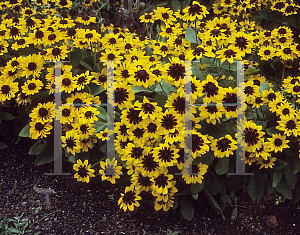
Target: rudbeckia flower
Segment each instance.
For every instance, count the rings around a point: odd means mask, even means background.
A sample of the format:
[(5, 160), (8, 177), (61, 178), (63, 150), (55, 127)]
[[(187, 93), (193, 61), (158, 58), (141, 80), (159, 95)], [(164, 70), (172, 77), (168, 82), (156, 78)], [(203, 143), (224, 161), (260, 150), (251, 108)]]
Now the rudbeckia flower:
[(95, 177), (93, 168), (92, 170), (90, 164), (88, 164), (88, 160), (85, 160), (83, 164), (80, 159), (78, 159), (76, 164), (73, 165), (73, 169), (78, 172), (76, 174), (75, 172), (74, 178), (76, 178), (78, 182), (79, 181), (85, 182), (89, 183), (91, 177)]
[(121, 193), (121, 197), (118, 201), (118, 205), (120, 205), (120, 208), (124, 210), (125, 212), (127, 209), (127, 208), (131, 211), (135, 210), (134, 209), (134, 206), (139, 207), (140, 205), (138, 201), (142, 199), (139, 195), (140, 192), (136, 190), (134, 190), (134, 186), (132, 184), (130, 187), (126, 187), (124, 195), (123, 193)]

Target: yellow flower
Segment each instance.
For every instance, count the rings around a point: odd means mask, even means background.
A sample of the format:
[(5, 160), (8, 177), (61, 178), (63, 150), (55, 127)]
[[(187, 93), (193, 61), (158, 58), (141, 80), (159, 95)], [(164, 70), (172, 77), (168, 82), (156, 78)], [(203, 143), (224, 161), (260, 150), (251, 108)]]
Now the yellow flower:
[(90, 179), (90, 177), (95, 177), (93, 169), (90, 169), (91, 167), (90, 163), (88, 166), (88, 160), (85, 160), (83, 164), (80, 158), (78, 161), (77, 159), (77, 164), (74, 164), (73, 167), (74, 170), (78, 172), (76, 174), (75, 172), (74, 178), (76, 178), (78, 182), (79, 181), (85, 182), (89, 183)]

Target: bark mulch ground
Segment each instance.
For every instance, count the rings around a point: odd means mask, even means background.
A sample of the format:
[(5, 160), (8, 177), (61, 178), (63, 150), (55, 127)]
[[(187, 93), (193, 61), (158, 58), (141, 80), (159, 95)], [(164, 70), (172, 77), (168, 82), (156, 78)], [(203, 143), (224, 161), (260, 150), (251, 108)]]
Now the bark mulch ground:
[[(246, 208), (239, 207), (237, 217), (234, 221), (230, 219), (233, 207), (227, 207), (224, 212), (226, 221), (215, 213), (204, 194), (200, 194), (198, 200), (193, 202), (195, 209), (195, 216), (190, 222), (181, 217), (178, 207), (175, 211), (171, 209), (167, 212), (156, 212), (151, 204), (147, 201), (141, 202), (141, 206), (133, 212), (124, 212), (116, 205), (121, 193), (128, 184), (128, 179), (121, 178), (113, 187), (109, 182), (102, 182), (100, 176), (91, 179), (89, 184), (77, 182), (72, 176), (46, 176), (45, 173), (50, 173), (54, 163), (38, 167), (34, 165), (35, 157), (27, 154), (32, 141), (25, 139), (21, 139), (18, 144), (13, 144), (17, 141), (17, 137), (11, 137), (4, 140), (10, 147), (0, 151), (0, 221), (5, 217), (12, 218), (26, 211), (25, 218), (29, 219), (29, 228), (34, 234), (40, 231), (40, 234), (66, 234), (70, 235), (89, 234), (164, 234), (170, 232), (180, 231), (180, 234), (216, 234), (220, 235), (231, 234), (286, 234), (300, 234), (300, 210), (298, 206), (285, 201), (276, 206), (274, 197), (265, 196), (258, 205), (242, 191), (235, 194), (239, 197), (238, 204)], [(56, 193), (49, 196), (51, 204), (47, 206), (45, 196), (36, 192), (33, 187), (53, 189)], [(72, 164), (64, 162), (63, 166), (64, 172), (71, 172)], [(36, 209), (41, 207), (41, 212), (35, 213)], [(277, 226), (275, 229), (268, 226)]]

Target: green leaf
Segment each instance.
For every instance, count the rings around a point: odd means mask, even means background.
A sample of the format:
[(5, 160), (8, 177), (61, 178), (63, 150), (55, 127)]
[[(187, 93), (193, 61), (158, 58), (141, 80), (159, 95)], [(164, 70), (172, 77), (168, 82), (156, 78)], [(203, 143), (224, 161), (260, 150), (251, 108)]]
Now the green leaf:
[(267, 83), (263, 82), (262, 82), (259, 89), (261, 94), (263, 94), (263, 92), (261, 91), (265, 90), (269, 90), (270, 88), (270, 87)]
[(215, 187), (214, 186), (214, 181), (211, 175), (209, 174), (205, 174), (204, 179), (205, 177), (205, 188), (213, 195), (217, 195), (217, 191)]
[(151, 93), (152, 91), (149, 89), (144, 87), (132, 86), (132, 90), (136, 93), (141, 92)]
[(3, 149), (8, 148), (8, 145), (4, 144), (6, 143), (0, 142), (0, 149)]
[(104, 130), (107, 126), (107, 123), (96, 122), (95, 125), (95, 129), (96, 129), (94, 133), (94, 135), (99, 132)]
[(270, 127), (272, 128), (267, 128), (264, 130), (268, 135), (272, 136), (273, 134), (277, 134), (278, 132), (278, 130), (274, 127)]
[(43, 149), (44, 149), (47, 144), (39, 142), (36, 142), (30, 149), (28, 154), (32, 155), (36, 155), (40, 154)]
[(295, 188), (297, 181), (297, 174), (295, 174), (293, 173), (292, 162), (290, 159), (287, 159), (289, 164), (285, 167), (284, 168), (284, 177), (286, 180), (288, 184), (291, 188), (291, 189), (295, 189)]
[(185, 196), (182, 196), (180, 200), (180, 212), (181, 214), (186, 220), (191, 221), (194, 216), (194, 209), (192, 205), (187, 199)]
[[(35, 161), (35, 165), (38, 166), (54, 161), (54, 142), (52, 141), (50, 142), (49, 142), (37, 157)], [(55, 159), (57, 157), (56, 155)]]
[(275, 189), (281, 194), (288, 199), (291, 200), (293, 195), (292, 196), (292, 192), (287, 185), (287, 183), (285, 179), (283, 177), (280, 182)]
[(198, 198), (198, 194), (192, 194), (192, 196), (196, 201)]
[(103, 92), (105, 89), (104, 87), (100, 85), (100, 86), (93, 83), (90, 83), (88, 86), (90, 90), (92, 95), (95, 96)]
[(294, 191), (293, 189), (293, 199), (292, 201), (295, 205), (300, 199), (300, 184), (297, 184), (297, 186), (296, 186)]
[(217, 162), (215, 170), (218, 175), (222, 175), (228, 172), (229, 166), (229, 157), (225, 157), (218, 159), (218, 162)]
[(202, 161), (201, 161), (203, 164), (210, 165), (213, 163), (215, 156), (214, 158), (214, 153), (211, 151), (208, 152), (203, 155), (202, 155), (201, 159), (202, 157)]
[(224, 219), (223, 211), (221, 209), (218, 203), (214, 198), (205, 187), (204, 190), (205, 194), (213, 208), (217, 211), (218, 214), (222, 214), (222, 218)]
[(245, 76), (257, 73), (259, 70), (254, 67), (250, 66), (245, 72), (244, 74)]
[(11, 114), (7, 112), (0, 112), (0, 120), (4, 120), (9, 121), (14, 119), (14, 116)]
[(154, 100), (159, 106), (163, 108), (166, 102), (167, 98), (165, 95), (161, 94), (158, 94), (154, 96)]
[(274, 164), (274, 168), (273, 166), (274, 171), (277, 171), (283, 169), (288, 163), (280, 159), (277, 159)]
[(81, 62), (79, 63), (87, 69), (91, 71), (94, 71), (94, 69), (87, 63), (83, 61), (79, 61)]
[(277, 186), (279, 183), (281, 179), (283, 174), (283, 170), (282, 169), (278, 171), (274, 171), (273, 178), (272, 186), (273, 188), (277, 187)]
[(72, 68), (77, 68), (80, 63), (80, 62), (82, 59), (84, 54), (83, 50), (76, 48), (71, 52), (69, 53), (69, 57), (72, 64)]
[(226, 188), (223, 182), (218, 178), (216, 174), (211, 171), (210, 170), (211, 177), (212, 175), (214, 187), (220, 195), (224, 195), (226, 192)]
[(257, 185), (255, 181), (255, 175), (253, 174), (254, 175), (250, 175), (247, 188), (248, 195), (254, 200), (256, 200), (257, 196)]
[(165, 0), (165, 1), (160, 2), (156, 5), (159, 7), (161, 7), (167, 5), (169, 2), (169, 0)]
[(247, 120), (254, 119), (256, 116), (255, 112), (250, 108), (248, 107), (250, 106), (248, 106), (245, 112), (245, 117), (246, 115)]
[(30, 124), (28, 124), (24, 127), (23, 128), (18, 135), (21, 137), (29, 137), (30, 135), (30, 131), (29, 133), (30, 128)]
[(197, 43), (198, 37), (197, 37), (195, 32), (193, 28), (189, 27), (187, 27), (185, 34), (185, 38), (192, 43)]
[(201, 184), (197, 183), (195, 184), (191, 184), (191, 192), (192, 196), (193, 194), (197, 194), (201, 192), (203, 190), (205, 182), (204, 184), (204, 179)]
[(106, 110), (102, 107), (98, 107), (97, 110), (100, 112), (97, 116), (101, 118), (101, 119), (106, 121), (107, 119), (107, 114)]
[(174, 12), (176, 12), (181, 9), (181, 5), (179, 1), (177, 0), (172, 0), (171, 2), (171, 6)]
[(181, 4), (182, 8), (183, 9), (189, 6), (191, 0), (183, 0)]
[(49, 95), (49, 90), (45, 90), (47, 91), (43, 91), (36, 94), (32, 97), (32, 100), (36, 100), (40, 101), (45, 99), (49, 97), (50, 93)]

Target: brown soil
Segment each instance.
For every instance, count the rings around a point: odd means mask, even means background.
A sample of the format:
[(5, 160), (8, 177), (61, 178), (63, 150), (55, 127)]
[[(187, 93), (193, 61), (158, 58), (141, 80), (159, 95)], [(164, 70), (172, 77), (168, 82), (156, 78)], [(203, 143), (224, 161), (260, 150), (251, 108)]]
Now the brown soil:
[[(243, 192), (235, 193), (239, 197), (238, 204), (246, 208), (239, 207), (237, 217), (234, 221), (230, 219), (233, 207), (227, 207), (224, 212), (227, 220), (222, 220), (221, 216), (215, 213), (204, 194), (200, 194), (197, 201), (191, 200), (195, 208), (195, 216), (190, 222), (181, 217), (178, 207), (175, 211), (171, 209), (167, 212), (156, 212), (150, 201), (142, 201), (140, 206), (133, 212), (124, 212), (118, 208), (117, 202), (119, 195), (128, 184), (128, 180), (123, 177), (113, 186), (108, 182), (102, 182), (100, 176), (91, 179), (89, 184), (77, 182), (72, 176), (46, 176), (53, 168), (53, 164), (49, 164), (38, 167), (34, 165), (35, 157), (26, 154), (33, 142), (22, 138), (16, 146), (17, 137), (4, 140), (10, 147), (0, 152), (0, 221), (5, 217), (11, 218), (26, 211), (25, 218), (29, 219), (29, 229), (33, 229), (31, 235), (41, 230), (41, 234), (79, 234), (164, 234), (168, 232), (181, 231), (181, 234), (216, 234), (220, 235), (231, 234), (286, 234), (300, 234), (299, 229), (300, 211), (297, 206), (286, 201), (276, 206), (274, 197), (265, 196), (258, 205)], [(50, 188), (55, 190), (56, 194), (50, 196), (51, 205), (47, 207), (44, 195), (39, 194), (32, 190), (34, 186), (42, 188)], [(28, 195), (25, 200), (15, 194), (10, 193), (13, 189)], [(72, 172), (72, 164), (64, 162), (64, 172)], [(37, 207), (43, 207), (39, 213), (34, 213)], [(114, 193), (113, 199), (108, 198)], [(34, 223), (38, 219), (40, 223)], [(278, 224), (276, 228), (276, 219)]]

